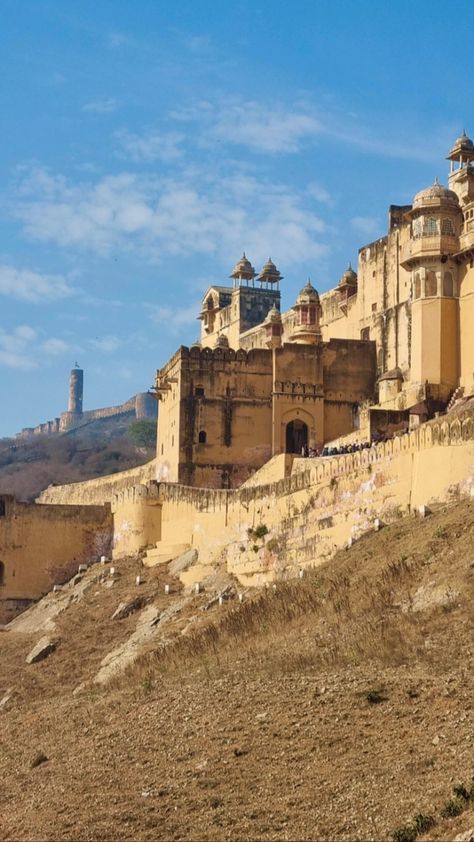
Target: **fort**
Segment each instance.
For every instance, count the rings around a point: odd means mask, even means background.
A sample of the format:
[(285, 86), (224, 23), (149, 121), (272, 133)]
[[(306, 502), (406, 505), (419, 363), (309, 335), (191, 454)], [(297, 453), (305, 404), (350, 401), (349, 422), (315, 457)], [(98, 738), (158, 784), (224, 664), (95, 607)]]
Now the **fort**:
[(83, 411), (83, 401), (84, 371), (76, 364), (70, 373), (68, 409), (55, 419), (44, 422), (34, 427), (23, 428), (15, 437), (22, 442), (38, 436), (51, 436), (71, 432), (84, 427), (93, 422), (102, 419), (156, 420), (156, 402), (149, 393), (138, 393), (123, 404), (91, 410)]
[[(110, 513), (114, 558), (141, 553), (145, 566), (160, 564), (192, 551), (194, 565), (182, 575), (184, 584), (200, 581), (221, 565), (247, 587), (297, 575), (306, 566), (316, 566), (385, 522), (407, 515), (424, 516), (430, 505), (474, 494), (474, 169), (474, 144), (463, 132), (449, 152), (448, 188), (436, 183), (416, 193), (411, 205), (390, 205), (387, 235), (359, 249), (357, 272), (349, 265), (334, 288), (320, 294), (308, 279), (288, 312), (280, 311), (280, 285), (284, 279), (270, 258), (258, 274), (244, 253), (231, 272), (231, 284), (209, 286), (202, 300), (200, 341), (190, 347), (181, 346), (156, 375), (155, 394), (160, 403), (156, 458), (149, 465), (110, 477), (46, 489), (33, 507), (34, 511), (81, 506)], [(66, 429), (82, 420), (82, 377), (79, 369), (72, 372), (70, 402), (58, 425)], [(0, 532), (0, 555), (5, 583), (13, 561)], [(31, 547), (25, 547), (19, 564), (27, 581), (31, 563)], [(21, 588), (11, 591), (11, 577), (8, 599), (21, 599)]]

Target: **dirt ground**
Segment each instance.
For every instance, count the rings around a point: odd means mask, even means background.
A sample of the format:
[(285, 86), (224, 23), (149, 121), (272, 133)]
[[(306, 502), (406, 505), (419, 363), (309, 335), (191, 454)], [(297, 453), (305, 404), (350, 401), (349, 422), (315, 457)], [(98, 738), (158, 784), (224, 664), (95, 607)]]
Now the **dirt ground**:
[[(201, 612), (209, 595), (198, 596), (178, 618), (169, 649), (148, 653), (120, 679), (104, 689), (91, 683), (103, 656), (135, 630), (137, 614), (115, 622), (109, 618), (119, 602), (132, 592), (138, 561), (127, 560), (118, 565), (121, 576), (110, 590), (93, 583), (80, 600), (57, 618), (60, 646), (47, 660), (27, 667), (24, 657), (41, 635), (4, 631), (0, 636), (0, 696), (13, 687), (12, 698), (0, 711), (0, 836), (8, 840), (386, 840), (420, 813), (433, 816), (437, 824), (421, 839), (450, 840), (474, 824), (474, 801), (465, 801), (461, 815), (442, 819), (441, 810), (453, 796), (452, 787), (463, 782), (469, 788), (474, 774), (473, 673), (474, 659), (474, 503), (462, 502), (435, 512), (425, 520), (405, 519), (365, 538), (304, 578), (252, 596), (241, 607), (236, 601)], [(165, 604), (164, 583), (177, 587), (164, 568), (147, 571), (142, 593), (159, 607)], [(40, 752), (48, 759), (32, 766)]]

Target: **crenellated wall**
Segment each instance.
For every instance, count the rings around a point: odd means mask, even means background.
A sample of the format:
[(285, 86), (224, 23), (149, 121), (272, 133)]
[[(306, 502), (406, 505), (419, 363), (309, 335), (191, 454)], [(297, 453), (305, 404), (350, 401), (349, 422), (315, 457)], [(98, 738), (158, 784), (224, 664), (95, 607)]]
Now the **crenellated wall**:
[[(213, 563), (220, 557), (243, 584), (255, 584), (295, 574), (297, 567), (322, 563), (333, 555), (336, 550), (372, 528), (376, 519), (391, 520), (415, 510), (423, 504), (451, 500), (474, 489), (474, 412), (470, 410), (451, 421), (431, 422), (408, 434), (357, 453), (317, 459), (294, 458), (290, 475), (263, 485), (248, 485), (236, 490), (199, 489), (175, 484), (154, 483), (118, 493), (112, 500), (115, 528), (115, 557), (129, 549), (129, 543), (123, 541), (123, 523), (131, 533), (135, 523), (147, 523), (146, 542), (161, 541), (162, 545), (187, 544), (199, 550), (199, 564)], [(148, 512), (158, 507), (162, 508), (159, 529), (152, 525)], [(273, 464), (284, 473), (289, 467), (281, 460)], [(136, 550), (140, 548), (139, 529), (134, 538)], [(258, 535), (264, 528), (268, 530), (265, 536)]]
[(116, 493), (137, 484), (148, 483), (156, 478), (156, 458), (145, 464), (114, 474), (74, 483), (59, 485), (50, 485), (36, 498), (36, 503), (44, 504), (89, 505), (100, 505), (110, 502)]

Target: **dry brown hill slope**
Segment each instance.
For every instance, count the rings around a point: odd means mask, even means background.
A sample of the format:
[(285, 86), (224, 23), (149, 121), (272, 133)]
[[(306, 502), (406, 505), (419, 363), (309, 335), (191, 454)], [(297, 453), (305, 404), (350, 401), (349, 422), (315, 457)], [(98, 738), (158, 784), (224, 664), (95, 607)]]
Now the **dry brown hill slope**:
[[(51, 437), (39, 436), (27, 441), (0, 438), (0, 494), (12, 494), (20, 500), (33, 501), (48, 485), (77, 482), (126, 470), (149, 461), (154, 455), (154, 446), (139, 447), (129, 434), (130, 426), (133, 432), (137, 425), (131, 424), (130, 419), (105, 419), (95, 420), (84, 427), (66, 434)], [(155, 435), (153, 422), (137, 422), (143, 425), (148, 425)]]
[[(465, 501), (439, 510), (423, 520), (408, 517), (364, 538), (307, 577), (250, 595), (241, 606), (236, 599), (207, 608), (212, 592), (186, 596), (166, 568), (143, 571), (147, 581), (137, 589), (134, 582), (140, 561), (124, 560), (118, 564), (120, 574), (111, 588), (100, 580), (100, 566), (92, 568), (67, 596), (68, 607), (55, 618), (54, 634), (62, 640), (55, 652), (42, 662), (27, 666), (24, 659), (40, 635), (33, 612), (29, 614), (30, 631), (4, 631), (0, 637), (1, 692), (11, 689), (11, 698), (0, 709), (0, 817), (1, 838), (12, 840), (242, 840), (364, 840), (413, 839), (415, 816), (433, 817), (436, 823), (419, 839), (450, 840), (474, 825), (473, 801), (468, 792), (474, 772), (473, 670), (474, 664), (474, 501)], [(111, 683), (100, 686), (93, 681), (106, 654), (129, 639), (144, 612), (155, 612), (164, 633), (144, 642), (144, 655)], [(110, 620), (118, 604), (139, 593), (146, 605), (122, 620)], [(172, 596), (164, 596), (164, 584), (172, 584)], [(48, 759), (32, 765), (39, 752)]]

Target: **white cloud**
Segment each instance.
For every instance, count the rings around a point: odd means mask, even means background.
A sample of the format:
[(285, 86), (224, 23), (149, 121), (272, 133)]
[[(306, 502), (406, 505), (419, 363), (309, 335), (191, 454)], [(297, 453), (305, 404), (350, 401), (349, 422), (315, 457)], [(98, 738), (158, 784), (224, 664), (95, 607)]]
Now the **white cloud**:
[(104, 336), (90, 341), (91, 347), (103, 353), (113, 353), (122, 345), (122, 341), (116, 336), (112, 335), (104, 335)]
[(33, 239), (102, 253), (132, 251), (153, 262), (165, 256), (204, 254), (232, 258), (246, 248), (256, 261), (264, 260), (270, 252), (281, 262), (297, 263), (321, 257), (328, 250), (320, 237), (329, 230), (326, 225), (293, 189), (288, 186), (236, 172), (222, 176), (217, 168), (160, 180), (126, 173), (72, 185), (63, 178), (40, 171), (33, 172), (20, 187), (21, 198), (15, 212), (24, 225), (24, 232)]
[(157, 306), (150, 307), (150, 317), (153, 322), (159, 325), (163, 329), (172, 334), (178, 333), (183, 326), (188, 326), (194, 324), (196, 327), (196, 332), (199, 333), (199, 328), (197, 325), (197, 315), (200, 309), (200, 305), (197, 300), (195, 304), (181, 307)]
[(0, 294), (21, 300), (35, 303), (66, 298), (74, 292), (62, 275), (51, 275), (25, 269), (18, 269), (10, 265), (0, 264)]
[(52, 355), (58, 355), (66, 352), (70, 350), (70, 346), (64, 341), (60, 339), (54, 337), (44, 341), (41, 345), (41, 350), (46, 353)]
[(308, 196), (318, 202), (325, 204), (333, 204), (333, 199), (330, 193), (326, 189), (316, 182), (313, 181), (308, 184), (306, 190)]
[(0, 328), (0, 366), (23, 370), (30, 370), (36, 368), (38, 364), (32, 344), (37, 336), (36, 330), (26, 325), (21, 325), (16, 328), (10, 333)]
[(126, 33), (118, 31), (112, 31), (107, 34), (105, 40), (107, 46), (114, 49), (133, 44), (135, 43), (134, 39)]
[(196, 121), (203, 124), (203, 136), (208, 140), (223, 142), (243, 146), (254, 152), (271, 153), (294, 153), (300, 151), (304, 142), (324, 132), (324, 125), (317, 116), (301, 104), (293, 108), (277, 103), (271, 106), (252, 100), (247, 101), (237, 100), (215, 105), (207, 101), (202, 101), (192, 108), (172, 112), (171, 116), (177, 121)]
[(350, 221), (351, 226), (358, 232), (366, 236), (373, 236), (382, 231), (381, 224), (377, 218), (361, 216), (355, 216)]
[(108, 98), (98, 99), (85, 103), (82, 107), (82, 111), (100, 114), (104, 114), (114, 112), (118, 106), (116, 100), (109, 96)]
[(115, 133), (115, 135), (123, 150), (130, 159), (135, 162), (172, 161), (176, 160), (183, 155), (182, 144), (184, 137), (183, 133), (175, 132), (161, 133), (156, 131), (141, 135), (134, 134), (124, 130)]

